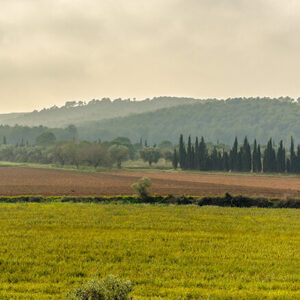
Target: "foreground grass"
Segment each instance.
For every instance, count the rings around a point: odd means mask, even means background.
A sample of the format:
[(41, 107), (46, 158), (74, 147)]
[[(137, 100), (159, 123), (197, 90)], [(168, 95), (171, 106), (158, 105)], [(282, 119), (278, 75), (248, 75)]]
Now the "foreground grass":
[(135, 284), (134, 295), (140, 299), (156, 299), (160, 297), (164, 299), (197, 299), (201, 297), (213, 299), (223, 298), (282, 299), (299, 299), (300, 267), (300, 210), (286, 209), (230, 208), (183, 206), (89, 204), (51, 203), (53, 204), (0, 204), (1, 241), (0, 246), (0, 299), (63, 299), (65, 292), (79, 283), (94, 277), (103, 277), (109, 274), (118, 274), (122, 277), (130, 279)]

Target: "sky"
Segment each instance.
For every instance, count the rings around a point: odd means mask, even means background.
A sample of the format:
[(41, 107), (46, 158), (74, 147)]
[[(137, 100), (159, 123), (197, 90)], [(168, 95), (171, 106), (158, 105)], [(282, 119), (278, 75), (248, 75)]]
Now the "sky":
[(117, 98), (135, 98), (140, 99), (157, 96), (183, 96), (199, 98), (223, 98), (243, 96), (283, 96), (300, 97), (300, 0), (294, 0), (119, 0), (0, 0), (0, 113), (30, 111), (56, 105), (63, 105), (66, 101), (100, 99), (104, 97)]

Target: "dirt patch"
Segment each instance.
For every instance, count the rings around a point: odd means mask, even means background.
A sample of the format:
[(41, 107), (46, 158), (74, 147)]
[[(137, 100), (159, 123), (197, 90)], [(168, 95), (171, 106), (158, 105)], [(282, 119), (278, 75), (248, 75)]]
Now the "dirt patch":
[(97, 173), (85, 173), (21, 167), (0, 167), (0, 195), (6, 196), (29, 195), (39, 195), (46, 196), (59, 195), (90, 196), (103, 195), (119, 195), (134, 194), (131, 185), (140, 178), (146, 176), (152, 179), (152, 193), (165, 195), (169, 194), (180, 195), (184, 194), (189, 195), (201, 196), (210, 195), (222, 195), (227, 192), (234, 194), (240, 194), (252, 196), (281, 197), (294, 196), (300, 197), (300, 178), (292, 177), (278, 177), (235, 175), (230, 176), (226, 175), (198, 174), (179, 172), (149, 171), (148, 172), (136, 171), (105, 172)]

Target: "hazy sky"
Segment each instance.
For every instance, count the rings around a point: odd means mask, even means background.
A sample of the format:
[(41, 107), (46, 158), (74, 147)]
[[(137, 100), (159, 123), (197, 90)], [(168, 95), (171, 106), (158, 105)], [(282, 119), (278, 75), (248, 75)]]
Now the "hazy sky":
[(17, 111), (28, 111), (54, 105), (60, 105), (69, 100), (86, 100), (105, 97), (118, 98), (135, 97), (139, 99), (162, 95), (191, 96), (200, 98), (213, 97), (223, 98), (238, 96), (272, 96), (289, 95), (295, 97), (300, 96), (300, 0), (115, 0), (0, 0), (0, 112)]

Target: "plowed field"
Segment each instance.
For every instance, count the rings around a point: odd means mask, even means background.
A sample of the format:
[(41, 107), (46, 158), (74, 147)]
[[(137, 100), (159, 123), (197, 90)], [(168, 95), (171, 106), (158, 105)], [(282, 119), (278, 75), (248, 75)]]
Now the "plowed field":
[(182, 194), (199, 196), (210, 195), (222, 195), (227, 192), (234, 194), (241, 194), (245, 195), (275, 197), (300, 196), (300, 178), (292, 177), (276, 177), (243, 175), (199, 174), (179, 172), (149, 171), (121, 171), (93, 173), (86, 173), (67, 171), (61, 171), (46, 169), (40, 169), (21, 167), (0, 167), (0, 195), (6, 196), (27, 195), (40, 195), (44, 196), (63, 195), (85, 196), (90, 195), (119, 195), (134, 194), (131, 185), (141, 177), (146, 176), (152, 179), (152, 193), (167, 195), (168, 194), (180, 195)]

